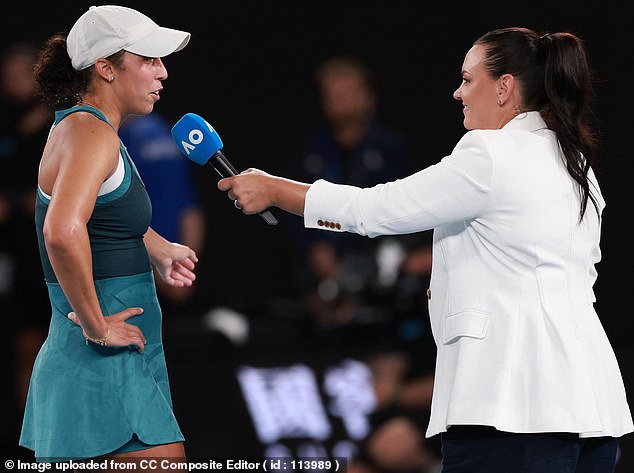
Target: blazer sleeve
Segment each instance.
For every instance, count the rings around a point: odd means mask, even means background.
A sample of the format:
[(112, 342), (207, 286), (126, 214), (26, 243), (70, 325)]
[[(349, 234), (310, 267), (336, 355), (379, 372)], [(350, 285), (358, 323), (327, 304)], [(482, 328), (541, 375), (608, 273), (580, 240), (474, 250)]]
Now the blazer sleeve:
[(412, 233), (431, 229), (451, 222), (462, 221), (479, 216), (486, 211), (495, 177), (495, 161), (487, 143), (493, 136), (483, 130), (467, 132), (451, 153), (438, 163), (402, 179), (364, 189), (352, 186), (334, 184), (324, 180), (317, 180), (307, 192), (304, 213), (304, 225), (308, 228), (320, 228), (335, 231), (358, 233), (370, 237), (385, 235)]

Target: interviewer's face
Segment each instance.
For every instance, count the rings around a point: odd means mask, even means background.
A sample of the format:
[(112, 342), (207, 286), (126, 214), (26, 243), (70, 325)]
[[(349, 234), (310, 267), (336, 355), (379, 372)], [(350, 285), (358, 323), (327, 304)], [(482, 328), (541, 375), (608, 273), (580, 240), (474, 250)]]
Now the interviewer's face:
[(475, 45), (466, 54), (462, 67), (462, 83), (452, 96), (463, 103), (464, 127), (469, 130), (478, 129), (496, 129), (500, 127), (500, 108), (497, 102), (497, 88), (498, 82), (488, 74), (484, 67), (485, 49), (482, 45)]

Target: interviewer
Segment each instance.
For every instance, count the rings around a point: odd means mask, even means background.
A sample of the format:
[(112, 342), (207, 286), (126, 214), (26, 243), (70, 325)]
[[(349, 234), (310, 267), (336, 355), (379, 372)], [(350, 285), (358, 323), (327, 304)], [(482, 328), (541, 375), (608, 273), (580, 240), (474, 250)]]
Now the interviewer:
[(428, 437), (442, 432), (443, 473), (582, 473), (611, 473), (615, 467), (618, 438), (634, 429), (618, 363), (594, 308), (595, 264), (600, 260), (600, 226), (604, 200), (592, 169), (596, 153), (591, 111), (592, 73), (586, 50), (580, 38), (567, 32), (540, 34), (525, 28), (506, 28), (488, 32), (475, 41), (463, 60), (462, 82), (453, 97), (462, 102), (466, 133), (450, 154), (436, 164), (403, 179), (364, 189), (319, 180), (311, 185), (292, 181), (254, 170), (220, 181), (218, 186), (249, 215), (272, 205), (304, 217), (305, 226), (338, 232), (354, 232), (371, 237), (434, 229), (433, 266), (428, 299), (438, 357)]

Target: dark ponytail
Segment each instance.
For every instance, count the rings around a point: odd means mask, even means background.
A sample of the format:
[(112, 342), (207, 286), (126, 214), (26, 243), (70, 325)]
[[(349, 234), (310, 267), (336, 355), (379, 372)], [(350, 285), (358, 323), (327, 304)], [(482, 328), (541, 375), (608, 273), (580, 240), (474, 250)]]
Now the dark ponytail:
[(58, 34), (49, 38), (44, 44), (34, 68), (36, 82), (42, 95), (51, 108), (56, 109), (67, 108), (74, 105), (80, 100), (80, 96), (87, 88), (91, 72), (90, 68), (78, 72), (73, 68), (66, 49), (66, 35)]
[(479, 38), (475, 43), (485, 45), (487, 49), (485, 64), (488, 73), (495, 78), (507, 73), (514, 75), (520, 85), (524, 111), (539, 110), (550, 129), (556, 133), (565, 161), (568, 172), (577, 184), (581, 201), (580, 221), (584, 215), (590, 199), (596, 209), (598, 204), (590, 188), (588, 173), (597, 156), (597, 139), (594, 130), (594, 116), (592, 111), (593, 89), (593, 77), (587, 53), (581, 39), (570, 33), (556, 33), (540, 35), (534, 31), (526, 28), (512, 27), (491, 31)]
[(544, 34), (540, 39), (540, 44), (543, 50), (544, 60), (544, 87), (548, 99), (544, 114), (549, 123), (549, 127), (555, 131), (566, 160), (568, 172), (580, 186), (581, 204), (580, 216), (583, 217), (589, 198), (597, 208), (597, 203), (590, 188), (587, 176), (590, 168), (596, 162), (597, 140), (594, 130), (593, 116), (591, 108), (594, 96), (593, 89), (593, 76), (585, 47), (578, 37), (569, 33)]

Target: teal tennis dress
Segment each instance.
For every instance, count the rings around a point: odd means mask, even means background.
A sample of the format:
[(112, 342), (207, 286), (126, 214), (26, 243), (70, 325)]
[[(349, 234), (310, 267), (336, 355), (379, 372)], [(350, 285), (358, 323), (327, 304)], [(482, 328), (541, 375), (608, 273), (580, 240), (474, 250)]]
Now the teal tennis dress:
[[(48, 336), (35, 361), (24, 415), (20, 445), (33, 450), (38, 461), (57, 461), (91, 458), (106, 454), (133, 451), (184, 440), (174, 415), (162, 342), (162, 318), (149, 259), (143, 240), (151, 220), (151, 205), (147, 192), (125, 148), (122, 143), (120, 147), (125, 170), (123, 181), (116, 189), (99, 197), (87, 226), (91, 244), (94, 282), (103, 314), (110, 315), (131, 307), (142, 307), (145, 312), (126, 321), (140, 327), (147, 340), (144, 353), (139, 353), (135, 347), (125, 348), (104, 347), (86, 343), (80, 327), (66, 317), (72, 309), (54, 273), (45, 248), (42, 230), (49, 198), (38, 189), (35, 220), (41, 258), (52, 309), (52, 315)], [(97, 109), (84, 105), (56, 112), (55, 124), (76, 111), (89, 112), (106, 122), (105, 116)]]

